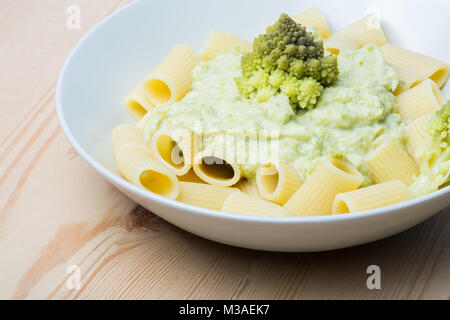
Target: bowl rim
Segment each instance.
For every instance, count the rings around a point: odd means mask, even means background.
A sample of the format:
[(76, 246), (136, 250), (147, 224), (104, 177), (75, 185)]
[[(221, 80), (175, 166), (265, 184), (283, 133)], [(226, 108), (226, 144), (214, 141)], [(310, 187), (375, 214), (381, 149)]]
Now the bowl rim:
[(89, 38), (116, 16), (120, 14), (141, 2), (143, 0), (137, 0), (126, 5), (113, 13), (101, 21), (90, 30), (82, 37), (71, 51), (65, 61), (58, 77), (55, 96), (57, 117), (64, 133), (69, 142), (79, 155), (94, 169), (101, 174), (112, 183), (125, 189), (129, 192), (148, 199), (179, 210), (187, 211), (192, 214), (198, 215), (209, 218), (222, 219), (227, 220), (231, 219), (237, 222), (244, 222), (270, 224), (311, 224), (334, 223), (365, 219), (371, 217), (386, 215), (413, 207), (417, 205), (440, 197), (450, 193), (450, 186), (421, 197), (393, 205), (367, 211), (337, 215), (289, 217), (272, 217), (245, 215), (226, 212), (194, 206), (161, 196), (134, 185), (130, 183), (104, 166), (92, 157), (78, 142), (70, 130), (65, 117), (62, 98), (62, 87), (65, 80), (65, 75), (73, 57)]

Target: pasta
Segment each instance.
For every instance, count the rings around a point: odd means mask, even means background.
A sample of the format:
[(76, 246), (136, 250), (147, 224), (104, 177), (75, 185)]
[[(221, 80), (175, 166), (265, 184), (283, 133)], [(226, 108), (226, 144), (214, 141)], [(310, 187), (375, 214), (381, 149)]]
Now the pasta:
[(345, 36), (341, 36), (337, 35), (339, 36), (333, 36), (329, 38), (324, 41), (324, 48), (329, 52), (333, 54), (337, 55), (343, 50), (355, 50), (361, 48), (362, 46), (357, 40)]
[(145, 94), (144, 89), (142, 84), (140, 84), (125, 98), (124, 102), (125, 108), (129, 115), (136, 121), (141, 120), (153, 106)]
[(167, 197), (172, 199), (176, 199), (180, 191), (178, 181), (175, 175), (161, 165), (153, 159), (146, 153), (141, 150), (133, 148), (120, 148), (115, 151), (116, 165), (119, 172), (127, 181), (159, 195)]
[(194, 159), (193, 169), (199, 178), (208, 183), (216, 186), (229, 187), (235, 185), (241, 179), (241, 174), (239, 166), (230, 161), (229, 163), (223, 156), (210, 150), (204, 150), (196, 155)]
[(391, 64), (397, 66), (407, 69), (422, 75), (424, 78), (428, 78), (436, 82), (439, 88), (443, 87), (448, 80), (450, 75), (450, 70), (448, 64), (439, 60), (411, 51), (397, 47), (391, 44), (387, 44), (381, 47), (382, 52), (386, 61)]
[(305, 27), (309, 27), (313, 26), (317, 28), (317, 32), (324, 38), (328, 38), (330, 35), (330, 31), (329, 26), (323, 13), (318, 7), (314, 7), (294, 16), (293, 20)]
[(118, 171), (127, 181), (157, 194), (173, 199), (177, 197), (179, 193), (179, 187), (177, 177), (158, 163), (150, 156), (150, 150), (142, 135), (140, 130), (132, 125), (124, 124), (115, 127), (112, 133), (112, 141), (114, 154)]
[(397, 72), (399, 76), (400, 81), (399, 85), (394, 93), (396, 95), (398, 95), (410, 89), (415, 87), (423, 81), (425, 80), (425, 77), (424, 77), (420, 74), (413, 71), (396, 66), (392, 66)]
[(231, 33), (221, 32), (217, 30), (211, 30), (206, 41), (201, 55), (203, 61), (209, 61), (214, 59), (219, 55), (229, 52), (232, 48), (238, 48), (242, 52), (246, 52), (251, 51), (252, 45), (251, 43)]
[(251, 180), (243, 179), (237, 183), (236, 186), (240, 191), (250, 196), (256, 197), (257, 198), (261, 198), (261, 195), (260, 195), (258, 190), (256, 181), (255, 180)]
[(353, 24), (345, 28), (338, 31), (331, 36), (334, 38), (338, 38), (343, 37), (353, 39), (359, 42), (361, 46), (364, 46), (371, 43), (378, 46), (382, 46), (388, 43), (387, 39), (382, 28), (379, 20), (375, 14), (372, 14), (365, 18), (356, 22)]
[(433, 114), (427, 114), (415, 120), (408, 125), (406, 129), (408, 136), (408, 147), (410, 152), (414, 157), (419, 147), (424, 141), (424, 140), (430, 138), (427, 130), (427, 126)]
[(198, 183), (184, 182), (180, 182), (180, 193), (177, 199), (178, 201), (192, 205), (215, 210), (221, 210), (225, 200), (229, 195), (238, 190), (235, 188), (227, 188), (210, 185), (206, 184)]
[(282, 217), (286, 215), (286, 212), (284, 208), (275, 204), (271, 202), (247, 195), (240, 191), (235, 191), (228, 196), (225, 200), (223, 205), (221, 211), (225, 212), (241, 214), (245, 215), (258, 216), (278, 217)]
[(399, 203), (405, 201), (409, 200), (410, 196), (407, 187), (403, 182), (397, 180), (375, 185), (345, 193), (338, 194), (335, 199), (333, 206), (333, 214), (342, 214), (366, 211)]
[(144, 88), (147, 97), (155, 106), (159, 106), (172, 103), (183, 98), (188, 91), (190, 90), (192, 81), (191, 76), (192, 69), (199, 63), (201, 57), (191, 49), (183, 45), (176, 45), (170, 52), (164, 61), (156, 67), (156, 69), (149, 75), (145, 81)]
[(433, 81), (427, 79), (417, 86), (404, 92), (396, 97), (396, 101), (398, 106), (398, 111), (404, 121), (413, 121), (428, 113), (437, 111), (443, 105), (444, 101), (442, 94), (437, 86)]
[(372, 177), (375, 183), (381, 183), (395, 180), (399, 180), (403, 182), (407, 185), (410, 185), (413, 181), (414, 177), (419, 174), (419, 168), (415, 162), (396, 140), (389, 136), (384, 135), (376, 140), (374, 143), (377, 148), (369, 154), (366, 160), (372, 172)]
[(193, 134), (187, 130), (181, 128), (174, 130), (161, 130), (155, 133), (155, 134), (152, 138), (150, 147), (152, 155), (171, 171), (178, 176), (182, 176), (188, 173), (191, 168), (192, 168), (194, 147), (193, 142)]
[(123, 124), (114, 128), (111, 135), (112, 137), (113, 150), (116, 152), (122, 149), (126, 148), (139, 150), (145, 153), (150, 154), (150, 150), (148, 145), (142, 135), (139, 129), (132, 125), (127, 124)]
[(266, 166), (260, 166), (257, 171), (256, 176), (257, 187), (259, 192), (263, 199), (273, 202), (280, 205), (284, 205), (295, 192), (299, 189), (302, 184), (302, 181), (294, 168), (284, 163), (280, 163), (277, 165), (273, 163)]
[(363, 181), (363, 176), (354, 168), (343, 161), (329, 157), (321, 163), (287, 202), (284, 206), (290, 216), (313, 216), (328, 215), (332, 213), (333, 200), (337, 194), (357, 189)]

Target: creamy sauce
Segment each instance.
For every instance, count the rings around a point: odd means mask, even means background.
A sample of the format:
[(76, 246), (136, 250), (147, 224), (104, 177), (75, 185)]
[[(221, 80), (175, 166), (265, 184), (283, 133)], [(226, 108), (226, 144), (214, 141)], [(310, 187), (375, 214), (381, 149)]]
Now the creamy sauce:
[[(404, 145), (406, 140), (405, 131), (397, 112), (393, 92), (399, 83), (397, 73), (386, 64), (379, 49), (371, 44), (359, 50), (343, 51), (338, 58), (340, 73), (337, 83), (333, 86), (325, 89), (315, 109), (295, 115), (286, 96), (280, 94), (263, 103), (247, 99), (241, 95), (233, 79), (241, 75), (240, 66), (241, 54), (235, 51), (219, 56), (214, 61), (200, 63), (193, 72), (193, 89), (182, 101), (154, 109), (150, 117), (146, 118), (144, 134), (148, 140), (159, 129), (175, 128), (182, 126), (193, 131), (201, 130), (208, 132), (204, 140), (206, 145), (219, 145), (231, 154), (237, 149), (238, 163), (241, 167), (243, 176), (250, 178), (254, 178), (258, 164), (278, 158), (294, 166), (304, 180), (314, 170), (322, 159), (330, 154), (345, 156), (365, 177), (364, 185), (371, 184), (370, 172), (364, 160), (365, 156), (372, 150), (374, 140), (382, 134), (390, 134)], [(236, 142), (223, 141), (210, 133), (224, 133), (231, 130), (245, 132), (237, 136), (251, 136)], [(279, 135), (279, 141), (271, 140), (259, 145), (257, 135)]]

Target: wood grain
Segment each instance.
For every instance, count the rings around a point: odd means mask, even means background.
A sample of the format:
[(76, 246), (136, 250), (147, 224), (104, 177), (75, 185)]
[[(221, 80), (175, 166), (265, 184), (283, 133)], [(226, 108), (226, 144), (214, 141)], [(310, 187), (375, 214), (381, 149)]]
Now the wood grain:
[[(173, 227), (135, 204), (106, 182), (83, 161), (69, 145), (62, 133), (55, 116), (54, 93), (57, 75), (70, 49), (93, 25), (130, 1), (126, 0), (75, 0), (71, 1), (49, 0), (3, 0), (0, 4), (0, 104), (1, 108), (0, 129), (0, 298), (7, 299), (324, 299), (450, 299), (450, 233), (449, 210), (410, 230), (394, 237), (368, 245), (333, 252), (313, 254), (283, 254), (259, 252), (229, 247), (204, 240)], [(374, 263), (382, 269), (382, 290), (369, 291), (366, 286), (366, 268)], [(66, 26), (66, 7), (73, 4), (80, 6), (82, 13), (82, 29), (69, 31)], [(71, 276), (66, 271), (70, 265), (79, 265), (81, 273), (81, 290), (68, 290), (67, 282)]]

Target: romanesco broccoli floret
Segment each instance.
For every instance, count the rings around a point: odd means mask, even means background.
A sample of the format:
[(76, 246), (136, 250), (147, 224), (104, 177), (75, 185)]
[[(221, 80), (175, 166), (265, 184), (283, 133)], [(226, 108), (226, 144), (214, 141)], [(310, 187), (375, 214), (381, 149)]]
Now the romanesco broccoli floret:
[(450, 100), (431, 118), (428, 127), (429, 134), (431, 139), (426, 139), (418, 151), (416, 155), (420, 160), (420, 168), (421, 172), (419, 176), (411, 186), (411, 190), (414, 196), (421, 196), (436, 191), (442, 186), (450, 182), (450, 151), (449, 147), (450, 143)]
[(323, 41), (315, 39), (312, 33), (307, 32), (305, 28), (298, 24), (286, 14), (282, 14), (278, 21), (272, 26), (268, 27), (265, 34), (258, 36), (253, 43), (253, 50), (243, 55), (241, 63), (242, 77), (237, 78), (236, 82), (241, 93), (249, 97), (253, 97), (263, 103), (278, 93), (282, 93), (288, 96), (294, 109), (312, 109), (316, 104), (323, 91), (323, 87), (333, 85), (338, 75), (337, 56), (324, 56)]

